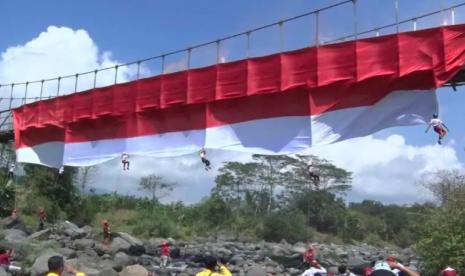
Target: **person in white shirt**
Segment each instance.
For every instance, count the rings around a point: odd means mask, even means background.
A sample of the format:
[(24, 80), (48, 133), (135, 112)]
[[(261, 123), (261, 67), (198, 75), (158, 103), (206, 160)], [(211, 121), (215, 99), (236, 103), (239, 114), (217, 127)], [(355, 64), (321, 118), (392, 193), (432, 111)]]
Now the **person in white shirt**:
[(8, 178), (13, 178), (15, 170), (16, 170), (16, 164), (14, 163), (10, 163), (8, 173)]
[(438, 144), (442, 144), (442, 140), (445, 135), (449, 132), (449, 130), (442, 120), (439, 119), (437, 114), (433, 114), (433, 118), (430, 121), (426, 130), (425, 131), (426, 134), (430, 128), (433, 127), (433, 129), (438, 135)]
[(123, 170), (129, 170), (130, 167), (129, 156), (126, 152), (123, 152), (122, 157)]
[(314, 260), (310, 263), (310, 268), (305, 271), (301, 276), (327, 276), (327, 270), (318, 263), (318, 261)]
[(207, 170), (207, 171), (211, 169), (211, 165), (210, 161), (206, 158), (206, 150), (203, 148), (202, 148), (199, 153), (202, 163), (206, 164), (205, 165), (205, 170)]

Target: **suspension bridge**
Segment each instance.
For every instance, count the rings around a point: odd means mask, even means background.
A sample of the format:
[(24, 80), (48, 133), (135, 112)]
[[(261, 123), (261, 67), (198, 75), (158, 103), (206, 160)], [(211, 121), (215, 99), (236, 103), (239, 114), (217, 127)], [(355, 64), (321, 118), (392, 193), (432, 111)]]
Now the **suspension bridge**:
[[(392, 6), (395, 11), (392, 23), (379, 26), (364, 30), (359, 30), (358, 25), (359, 18), (357, 14), (359, 2), (355, 0), (346, 0), (301, 14), (252, 29), (182, 49), (130, 62), (96, 70), (51, 78), (13, 83), (5, 83), (0, 85), (1, 96), (0, 101), (0, 143), (5, 144), (10, 143), (14, 138), (14, 132), (12, 110), (23, 105), (76, 93), (84, 92), (80, 88), (82, 83), (91, 80), (92, 84), (89, 89), (96, 89), (99, 79), (104, 73), (107, 79), (111, 73), (113, 81), (108, 85), (122, 84), (121, 71), (125, 68), (133, 68), (136, 72), (134, 80), (123, 80), (130, 82), (153, 76), (151, 75), (143, 74), (145, 64), (155, 61), (159, 61), (160, 67), (159, 71), (161, 75), (167, 74), (166, 59), (171, 56), (181, 54), (186, 56), (185, 70), (193, 69), (191, 62), (195, 50), (207, 47), (215, 47), (216, 55), (216, 61), (210, 65), (221, 64), (221, 48), (228, 40), (242, 38), (246, 48), (246, 54), (243, 58), (251, 58), (250, 49), (255, 33), (268, 29), (276, 30), (279, 34), (281, 51), (283, 51), (285, 25), (303, 18), (312, 18), (313, 24), (308, 28), (313, 28), (314, 43), (308, 47), (319, 47), (358, 40), (362, 38), (382, 36), (393, 33), (387, 30), (394, 29), (396, 34), (407, 31), (420, 31), (418, 21), (436, 16), (440, 16), (442, 20), (437, 25), (455, 25), (457, 10), (465, 6), (465, 2), (448, 6), (443, 6), (437, 10), (405, 19), (399, 19), (399, 5), (398, 0), (392, 0)], [(321, 33), (321, 16), (326, 13), (330, 13), (332, 9), (343, 7), (352, 13), (353, 32), (349, 35), (325, 41)], [(465, 83), (465, 70), (461, 70), (444, 85), (454, 88)], [(38, 87), (40, 92), (31, 94), (31, 86)]]

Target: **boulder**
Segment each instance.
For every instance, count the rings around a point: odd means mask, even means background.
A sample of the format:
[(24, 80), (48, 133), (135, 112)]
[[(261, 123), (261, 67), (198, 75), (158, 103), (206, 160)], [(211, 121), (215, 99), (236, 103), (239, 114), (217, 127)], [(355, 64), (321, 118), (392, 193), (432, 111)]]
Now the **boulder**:
[(76, 256), (76, 252), (73, 250), (69, 248), (63, 247), (65, 248), (61, 248), (56, 251), (67, 259), (75, 258)]
[(58, 253), (50, 250), (48, 250), (39, 255), (39, 256), (35, 261), (31, 269), (31, 274), (34, 275), (40, 275), (45, 273), (48, 272), (48, 259), (53, 256), (62, 256)]
[(117, 276), (119, 275), (114, 269), (110, 268), (106, 268), (101, 271), (100, 276)]
[(61, 232), (65, 235), (73, 239), (78, 239), (83, 238), (86, 234), (86, 232), (82, 229), (80, 228), (76, 225), (68, 221), (64, 221), (60, 226)]
[(119, 237), (116, 237), (112, 239), (110, 249), (111, 247), (111, 252), (115, 253), (120, 252), (129, 252), (129, 248), (131, 247), (131, 244), (125, 240)]
[(347, 260), (347, 264), (349, 267), (353, 267), (363, 265), (366, 263), (360, 256), (350, 256)]
[(18, 229), (7, 229), (3, 231), (3, 232), (5, 236), (4, 239), (9, 242), (16, 243), (22, 242), (23, 241), (27, 238), (27, 234), (23, 231)]
[(0, 221), (0, 228), (9, 229), (15, 229), (20, 230), (26, 233), (28, 233), (29, 232), (26, 226), (23, 221), (19, 218), (6, 217)]
[(119, 274), (121, 276), (148, 276), (149, 274), (148, 270), (143, 267), (144, 266), (138, 265), (131, 265), (133, 266), (128, 266), (123, 269)]
[(116, 265), (120, 265), (124, 267), (125, 266), (129, 265), (131, 261), (130, 257), (125, 253), (123, 252), (117, 252), (114, 257), (114, 262)]
[(93, 248), (95, 244), (95, 242), (91, 239), (78, 239), (73, 241), (73, 247), (77, 250), (84, 250), (89, 248)]
[(49, 239), (50, 236), (52, 232), (51, 229), (44, 229), (44, 230), (36, 232), (28, 236), (27, 239), (28, 241), (35, 240), (44, 240)]
[(130, 255), (137, 256), (139, 256), (145, 253), (145, 249), (144, 245), (142, 241), (124, 232), (116, 232), (115, 236), (122, 239), (128, 243), (130, 245), (127, 251)]
[(100, 256), (102, 256), (106, 254), (108, 254), (112, 252), (110, 248), (110, 246), (102, 244), (103, 243), (95, 243), (94, 248), (95, 252)]

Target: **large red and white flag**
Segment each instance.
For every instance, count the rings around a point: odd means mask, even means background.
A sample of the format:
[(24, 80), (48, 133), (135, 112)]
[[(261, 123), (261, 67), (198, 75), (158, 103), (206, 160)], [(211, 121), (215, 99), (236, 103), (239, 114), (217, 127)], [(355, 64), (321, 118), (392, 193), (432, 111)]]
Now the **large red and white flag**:
[(57, 167), (62, 165), (85, 166), (100, 163), (120, 156), (122, 152), (137, 155), (160, 157), (190, 154), (202, 148), (222, 149), (255, 153), (277, 153), (282, 154), (298, 152), (313, 146), (332, 143), (346, 139), (368, 135), (387, 127), (411, 125), (425, 123), (437, 109), (435, 90), (455, 75), (465, 63), (465, 25), (457, 25), (310, 48), (164, 75), (92, 90), (26, 105), (14, 110), (15, 139), (17, 150), (17, 161)]

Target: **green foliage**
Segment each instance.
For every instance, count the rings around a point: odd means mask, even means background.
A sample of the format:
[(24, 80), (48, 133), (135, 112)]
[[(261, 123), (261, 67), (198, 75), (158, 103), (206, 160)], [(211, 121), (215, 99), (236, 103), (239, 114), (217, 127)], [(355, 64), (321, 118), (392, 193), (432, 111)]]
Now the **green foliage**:
[(279, 212), (272, 214), (265, 218), (262, 237), (266, 240), (271, 241), (278, 242), (284, 239), (288, 242), (293, 243), (300, 241), (309, 241), (312, 237), (312, 231), (306, 225), (306, 220), (305, 215), (297, 210), (292, 211), (284, 213)]
[(460, 275), (465, 274), (465, 264), (463, 261), (465, 258), (465, 175), (460, 174), (456, 171), (440, 171), (436, 176), (436, 182), (428, 182), (429, 186), (432, 191), (441, 191), (438, 195), (438, 202), (443, 205), (423, 217), (422, 232), (422, 238), (417, 246), (417, 250), (420, 255), (422, 262), (421, 264), (423, 272), (428, 275), (439, 274), (438, 272), (447, 266), (451, 266), (458, 270)]
[(10, 215), (12, 211), (14, 204), (14, 200), (15, 192), (14, 188), (15, 183), (12, 181), (7, 179), (6, 172), (7, 171), (1, 170), (0, 171), (0, 215), (1, 217)]

